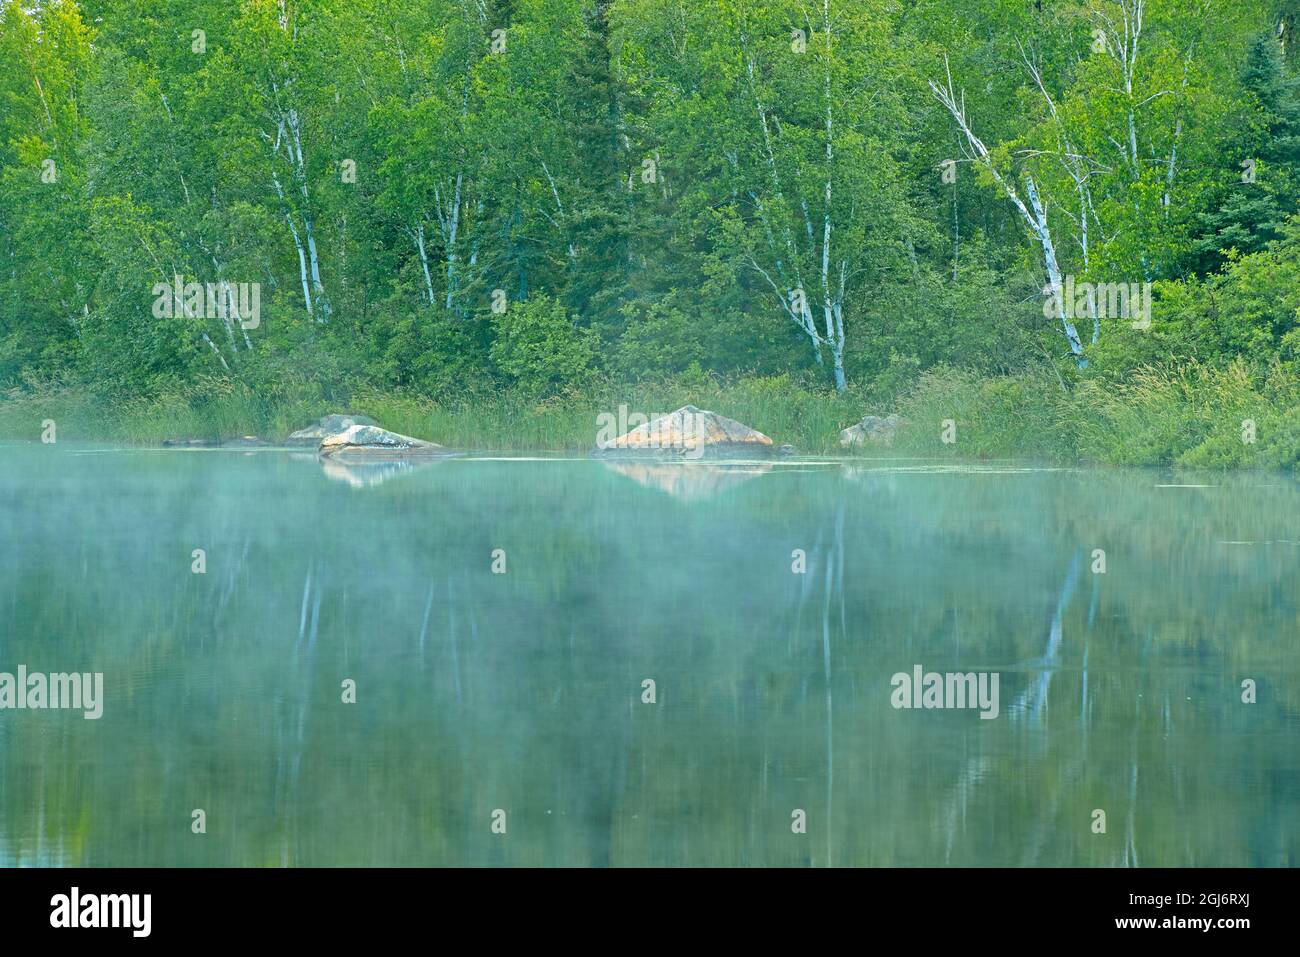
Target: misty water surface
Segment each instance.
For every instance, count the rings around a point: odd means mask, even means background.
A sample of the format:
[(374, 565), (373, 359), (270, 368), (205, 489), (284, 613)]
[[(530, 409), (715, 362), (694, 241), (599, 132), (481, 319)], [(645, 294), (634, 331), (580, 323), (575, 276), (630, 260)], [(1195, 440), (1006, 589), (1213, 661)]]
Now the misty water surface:
[[(443, 460), (419, 466), (322, 466), (311, 453), (101, 449), (0, 445), (0, 670), (103, 671), (105, 712), (97, 722), (70, 711), (0, 711), (0, 864), (163, 865), (1296, 865), (1300, 834), (1299, 664), (1300, 489), (1289, 477), (940, 466), (912, 461), (797, 462), (747, 467), (622, 465), (588, 460)], [(1000, 715), (983, 721), (975, 710), (895, 710), (890, 677), (920, 664), (927, 670), (999, 672)], [(507, 834), (491, 833), (493, 810), (506, 811)], [(206, 834), (191, 833), (193, 809), (206, 811)], [(793, 810), (806, 812), (807, 834), (791, 833)], [(1256, 681), (1258, 702), (1242, 703), (1243, 680)], [(206, 574), (192, 573), (193, 549), (206, 551)], [(356, 704), (341, 701), (344, 679), (356, 681)], [(1106, 834), (1093, 833), (1094, 809), (1106, 811)], [(506, 573), (493, 574), (493, 550), (505, 550)], [(807, 572), (792, 573), (795, 549), (806, 552)], [(1105, 549), (1106, 573), (1094, 574), (1094, 549)], [(657, 702), (642, 703), (644, 680), (654, 680)]]

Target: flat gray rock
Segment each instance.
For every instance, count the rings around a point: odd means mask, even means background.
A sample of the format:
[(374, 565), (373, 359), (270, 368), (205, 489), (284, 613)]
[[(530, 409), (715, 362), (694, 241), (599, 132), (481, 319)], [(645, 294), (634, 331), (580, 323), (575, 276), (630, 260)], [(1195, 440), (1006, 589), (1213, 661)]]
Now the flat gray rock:
[(845, 447), (860, 447), (870, 443), (886, 446), (892, 445), (902, 419), (896, 414), (892, 414), (884, 418), (868, 415), (857, 423), (840, 432), (840, 446)]
[(437, 444), (403, 435), (370, 425), (353, 425), (345, 430), (323, 438), (318, 449), (320, 456), (327, 458), (361, 459), (372, 458), (400, 458), (426, 456), (443, 456), (456, 454)]
[(340, 414), (330, 414), (323, 417), (315, 424), (292, 433), (283, 444), (293, 447), (309, 446), (317, 447), (324, 438), (344, 431), (354, 425), (375, 425), (375, 420), (362, 415)]

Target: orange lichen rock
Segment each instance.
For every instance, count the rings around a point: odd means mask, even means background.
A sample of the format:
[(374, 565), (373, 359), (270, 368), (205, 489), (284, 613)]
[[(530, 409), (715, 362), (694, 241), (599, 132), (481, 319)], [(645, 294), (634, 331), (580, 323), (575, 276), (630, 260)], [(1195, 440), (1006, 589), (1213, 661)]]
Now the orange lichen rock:
[(704, 457), (715, 458), (767, 458), (777, 453), (771, 438), (736, 421), (715, 413), (688, 405), (669, 414), (660, 416), (616, 438), (600, 443), (594, 454), (605, 456), (626, 456), (691, 459)]

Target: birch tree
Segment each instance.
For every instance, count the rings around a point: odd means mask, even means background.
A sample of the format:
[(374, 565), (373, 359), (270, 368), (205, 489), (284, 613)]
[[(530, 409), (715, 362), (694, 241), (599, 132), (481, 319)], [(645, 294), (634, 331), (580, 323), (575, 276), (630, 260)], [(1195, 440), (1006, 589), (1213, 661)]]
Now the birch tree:
[[(754, 288), (764, 306), (789, 320), (838, 391), (847, 388), (846, 356), (853, 328), (850, 308), (897, 267), (910, 239), (912, 221), (893, 151), (907, 122), (895, 87), (885, 76), (905, 55), (892, 36), (892, 11), (886, 4), (796, 0), (779, 4), (730, 3), (666, 4), (646, 12), (658, 26), (634, 34), (656, 88), (670, 90), (654, 120), (667, 154), (681, 157), (693, 174), (714, 177), (709, 205), (714, 242), (737, 270), (736, 280)], [(693, 44), (706, 47), (697, 57), (682, 54), (676, 23)], [(697, 62), (709, 71), (702, 79)]]
[(930, 89), (935, 97), (949, 113), (961, 134), (961, 144), (967, 160), (977, 165), (1012, 203), (1040, 250), (1050, 289), (1058, 292), (1053, 297), (1058, 317), (1071, 352), (1081, 368), (1087, 366), (1083, 345), (1074, 322), (1068, 315), (1063, 296), (1058, 293), (1063, 287), (1062, 272), (1046, 209), (1033, 176), (1023, 171), (1019, 177), (1024, 190), (1018, 189), (1015, 174), (1000, 170), (987, 147), (973, 129), (967, 111), (964, 94), (956, 91), (950, 70), (945, 69), (945, 83), (930, 82)]
[[(1022, 79), (1023, 126), (1015, 134), (989, 148), (973, 128), (963, 93), (955, 88), (950, 71), (930, 88), (958, 130), (965, 155), (1009, 200), (1038, 248), (1058, 317), (1075, 360), (1086, 366), (1079, 338), (1060, 292), (1060, 277), (1067, 272), (1103, 282), (1149, 281), (1167, 274), (1184, 245), (1209, 170), (1217, 161), (1209, 131), (1226, 116), (1226, 102), (1213, 88), (1215, 75), (1223, 76), (1210, 51), (1244, 31), (1240, 15), (1213, 0), (1091, 0), (1082, 8), (1061, 13), (1044, 34), (1011, 37), (1007, 57)], [(1092, 345), (1098, 344), (1102, 329), (1096, 301), (1088, 301)], [(1075, 38), (1075, 53), (1062, 46), (1061, 35)], [(1053, 58), (1053, 70), (1044, 69), (1044, 46)]]
[(319, 85), (328, 57), (328, 26), (334, 0), (245, 0), (232, 29), (231, 54), (219, 59), (211, 75), (226, 90), (222, 98), (227, 109), (241, 103), (240, 110), (227, 125), (248, 124), (263, 148), (261, 171), (293, 244), (305, 311), (318, 322), (328, 321), (332, 308), (323, 277), (315, 194), (322, 160), (311, 153), (320, 109)]

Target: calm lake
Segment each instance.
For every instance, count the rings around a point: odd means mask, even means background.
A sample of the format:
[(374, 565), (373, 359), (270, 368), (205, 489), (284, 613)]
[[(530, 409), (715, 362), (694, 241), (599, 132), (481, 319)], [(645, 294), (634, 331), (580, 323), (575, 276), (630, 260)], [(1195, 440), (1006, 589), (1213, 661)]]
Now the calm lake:
[[(461, 458), (405, 467), (322, 465), (312, 453), (108, 449), (0, 444), (0, 672), (103, 672), (103, 717), (87, 721), (80, 710), (0, 710), (0, 865), (1298, 865), (1300, 857), (1300, 486), (1290, 477), (945, 465), (905, 459), (736, 466), (620, 464), (590, 460)], [(922, 671), (997, 674), (998, 708), (894, 708), (892, 676)]]

